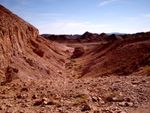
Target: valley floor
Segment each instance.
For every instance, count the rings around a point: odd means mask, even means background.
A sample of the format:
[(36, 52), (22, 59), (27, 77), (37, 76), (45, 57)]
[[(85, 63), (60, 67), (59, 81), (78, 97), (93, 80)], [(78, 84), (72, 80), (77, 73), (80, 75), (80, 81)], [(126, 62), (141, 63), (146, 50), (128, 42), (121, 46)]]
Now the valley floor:
[(1, 84), (0, 89), (0, 113), (84, 113), (141, 113), (150, 113), (150, 95), (149, 97), (150, 91), (150, 76), (147, 74), (145, 74), (141, 71), (139, 71), (134, 73), (129, 76), (122, 76), (112, 75), (97, 77), (96, 78), (92, 77), (84, 77), (80, 78), (72, 77), (72, 75), (64, 77), (65, 76), (60, 76), (57, 78), (49, 80), (50, 79), (37, 80), (28, 82), (24, 82), (18, 79), (16, 79), (9, 83)]

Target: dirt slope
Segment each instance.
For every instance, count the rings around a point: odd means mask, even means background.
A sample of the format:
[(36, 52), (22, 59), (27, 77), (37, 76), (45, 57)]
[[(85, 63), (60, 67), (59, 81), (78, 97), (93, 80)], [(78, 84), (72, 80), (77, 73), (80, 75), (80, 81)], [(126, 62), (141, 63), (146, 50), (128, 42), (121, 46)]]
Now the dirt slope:
[[(62, 39), (58, 39), (62, 36), (53, 36), (52, 40), (40, 36), (37, 29), (14, 14), (7, 9), (0, 5), (0, 113), (142, 113), (150, 113), (150, 72), (150, 32), (130, 35), (108, 35), (103, 33), (99, 35), (87, 32), (81, 36), (77, 35), (74, 39), (66, 38), (64, 34)], [(55, 37), (57, 37), (55, 41)]]

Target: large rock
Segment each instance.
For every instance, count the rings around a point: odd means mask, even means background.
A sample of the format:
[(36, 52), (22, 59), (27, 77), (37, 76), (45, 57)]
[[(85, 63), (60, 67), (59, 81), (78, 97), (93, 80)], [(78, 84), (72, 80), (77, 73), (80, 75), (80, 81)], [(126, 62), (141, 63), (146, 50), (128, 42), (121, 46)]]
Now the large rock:
[(77, 58), (82, 56), (85, 52), (83, 47), (75, 47), (73, 53), (74, 54), (70, 57), (73, 58)]

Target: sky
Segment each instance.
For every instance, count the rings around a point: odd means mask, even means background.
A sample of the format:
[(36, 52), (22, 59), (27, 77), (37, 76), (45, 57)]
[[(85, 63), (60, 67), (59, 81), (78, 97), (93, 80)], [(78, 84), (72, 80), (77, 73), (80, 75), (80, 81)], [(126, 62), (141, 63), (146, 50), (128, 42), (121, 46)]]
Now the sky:
[(95, 33), (103, 33), (101, 32), (110, 33), (116, 32), (119, 33), (132, 33), (139, 32), (150, 31), (150, 0), (0, 0), (0, 4), (1, 4), (12, 11), (12, 12), (16, 14), (39, 29), (40, 34), (46, 34), (44, 33), (51, 34), (82, 34), (87, 31)]

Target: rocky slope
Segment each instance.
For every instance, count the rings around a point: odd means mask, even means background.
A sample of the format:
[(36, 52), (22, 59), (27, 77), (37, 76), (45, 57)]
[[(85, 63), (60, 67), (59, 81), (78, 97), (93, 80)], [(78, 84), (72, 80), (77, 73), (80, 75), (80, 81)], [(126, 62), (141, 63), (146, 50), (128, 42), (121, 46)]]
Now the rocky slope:
[[(110, 35), (104, 33), (100, 34), (94, 34), (87, 32), (81, 36), (63, 35), (58, 36), (54, 35), (49, 36), (45, 35), (40, 36), (37, 29), (14, 14), (2, 6), (0, 6), (0, 113), (78, 113), (149, 113), (150, 109), (150, 55), (150, 32), (133, 34), (114, 34)], [(75, 39), (69, 39), (73, 37)]]
[(60, 74), (57, 72), (65, 70), (64, 69), (64, 61), (69, 54), (70, 48), (60, 44), (58, 48), (58, 43), (53, 43), (55, 42), (48, 41), (41, 37), (40, 37), (37, 29), (14, 14), (13, 14), (2, 6), (0, 6), (0, 53), (0, 61), (1, 59), (0, 69), (2, 74), (7, 73), (6, 71), (7, 67), (14, 68), (18, 69), (17, 76), (23, 79), (23, 78), (26, 80), (34, 78), (45, 77), (50, 77)]

